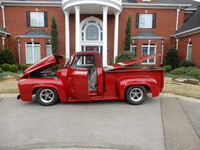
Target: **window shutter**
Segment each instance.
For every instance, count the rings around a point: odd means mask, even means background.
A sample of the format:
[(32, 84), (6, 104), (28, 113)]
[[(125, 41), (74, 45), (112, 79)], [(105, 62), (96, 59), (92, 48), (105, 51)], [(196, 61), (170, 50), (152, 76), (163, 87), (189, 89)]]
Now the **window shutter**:
[(136, 28), (139, 28), (139, 13), (136, 13)]
[(48, 27), (48, 14), (46, 10), (44, 13), (44, 21), (45, 27)]
[(27, 27), (30, 27), (30, 11), (27, 11), (26, 13), (27, 23)]
[(152, 28), (156, 28), (156, 13), (153, 13), (153, 19)]

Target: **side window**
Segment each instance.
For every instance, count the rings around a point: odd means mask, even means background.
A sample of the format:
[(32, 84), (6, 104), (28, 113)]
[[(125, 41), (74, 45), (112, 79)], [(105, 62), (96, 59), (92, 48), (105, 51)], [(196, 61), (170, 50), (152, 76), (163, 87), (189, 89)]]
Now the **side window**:
[(87, 68), (91, 66), (94, 66), (95, 64), (94, 56), (92, 55), (77, 55), (75, 58), (75, 59), (72, 66), (74, 68)]

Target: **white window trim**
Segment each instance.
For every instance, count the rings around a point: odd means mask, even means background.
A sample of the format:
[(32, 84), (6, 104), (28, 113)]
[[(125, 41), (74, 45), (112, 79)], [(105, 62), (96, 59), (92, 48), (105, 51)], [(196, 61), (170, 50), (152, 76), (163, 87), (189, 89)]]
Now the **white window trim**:
[[(27, 63), (28, 58), (27, 57), (27, 45), (31, 45), (26, 43), (31, 43), (31, 42), (27, 42), (25, 43), (26, 53), (26, 64), (34, 64), (35, 63), (34, 60), (35, 56), (34, 51), (34, 46), (37, 45), (35, 46), (40, 46), (40, 44), (34, 44), (34, 42), (32, 42), (32, 57), (33, 55), (32, 59), (33, 58), (32, 60), (34, 61), (30, 62)], [(40, 54), (41, 56), (41, 48), (40, 50)], [(40, 57), (40, 58), (41, 58), (42, 57)]]
[[(187, 49), (186, 61), (187, 59), (188, 61), (189, 48), (190, 47), (192, 47), (192, 43), (190, 42), (188, 42)], [(191, 55), (192, 57), (192, 52)]]
[[(85, 19), (81, 22), (80, 27), (80, 49), (82, 45), (83, 46), (90, 45), (94, 46), (98, 46), (96, 45), (101, 46), (103, 46), (103, 23), (101, 20), (95, 17), (90, 17)], [(99, 38), (98, 42), (96, 39), (95, 41), (89, 40), (85, 40), (86, 38), (86, 34), (85, 29), (86, 29), (88, 25), (92, 25), (92, 24), (97, 26), (99, 30)], [(90, 21), (96, 21), (96, 25), (95, 23), (87, 23)], [(85, 24), (86, 22), (87, 24), (84, 29), (83, 31), (82, 28)], [(84, 33), (84, 40), (82, 40), (82, 33)], [(101, 25), (102, 29), (102, 30), (100, 30), (100, 26), (99, 28), (98, 23)], [(101, 38), (101, 32), (102, 34), (102, 41)]]
[(47, 53), (47, 47), (50, 47), (51, 49), (51, 55), (52, 53), (52, 47), (51, 43), (47, 44), (46, 42), (46, 56), (48, 56)]
[[(30, 12), (30, 26), (33, 27), (44, 27), (45, 25), (44, 18), (43, 21), (43, 25), (41, 26), (38, 25), (39, 21), (39, 13), (43, 13), (43, 18), (44, 16), (44, 12)], [(31, 13), (37, 13), (37, 25), (35, 26), (32, 25)]]
[[(147, 13), (140, 13), (139, 16), (139, 28), (148, 29), (154, 28), (153, 27), (153, 14), (152, 13), (148, 13), (152, 15), (152, 22), (151, 27), (147, 27), (146, 16), (147, 18), (146, 14), (147, 16)], [(145, 27), (141, 27), (140, 24), (140, 15), (143, 14), (145, 15)]]
[[(155, 53), (156, 55), (156, 50), (157, 44), (153, 43), (148, 43), (148, 45), (142, 45), (142, 53), (143, 51), (143, 47), (148, 47), (147, 55), (150, 55), (150, 47), (155, 47)], [(143, 63), (142, 61), (142, 64), (156, 64), (156, 58), (154, 56), (154, 63), (149, 63), (149, 59), (147, 59), (147, 63)], [(155, 46), (151, 46), (150, 44), (155, 44)], [(144, 54), (144, 56), (145, 56), (145, 55)]]
[[(164, 44), (161, 44), (161, 54), (165, 53), (164, 52)], [(163, 56), (162, 54), (160, 60), (161, 58), (160, 63), (161, 64), (163, 64)]]
[[(130, 50), (132, 54), (132, 49), (134, 46), (137, 50), (137, 44), (133, 43), (131, 43)], [(136, 52), (135, 55), (136, 57)]]

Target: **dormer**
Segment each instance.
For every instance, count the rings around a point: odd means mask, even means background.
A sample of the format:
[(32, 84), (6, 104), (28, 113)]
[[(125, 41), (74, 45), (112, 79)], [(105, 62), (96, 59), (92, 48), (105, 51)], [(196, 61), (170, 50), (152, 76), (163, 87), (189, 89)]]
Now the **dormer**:
[(138, 0), (139, 3), (155, 3), (155, 0)]

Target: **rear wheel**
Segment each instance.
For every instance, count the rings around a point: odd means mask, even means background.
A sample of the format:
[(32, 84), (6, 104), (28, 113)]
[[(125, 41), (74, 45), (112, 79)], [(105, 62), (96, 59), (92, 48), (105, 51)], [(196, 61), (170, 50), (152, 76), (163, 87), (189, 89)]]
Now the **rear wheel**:
[(52, 88), (48, 88), (44, 87), (46, 88), (39, 88), (36, 93), (36, 97), (38, 102), (42, 105), (47, 106), (54, 105), (58, 100), (58, 95), (56, 90)]
[(136, 85), (138, 86), (131, 86), (127, 89), (126, 94), (126, 99), (128, 103), (136, 105), (140, 104), (144, 102), (147, 96), (147, 93), (145, 88), (143, 87), (145, 86)]

